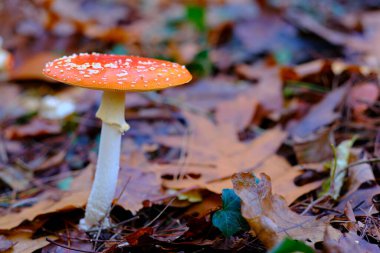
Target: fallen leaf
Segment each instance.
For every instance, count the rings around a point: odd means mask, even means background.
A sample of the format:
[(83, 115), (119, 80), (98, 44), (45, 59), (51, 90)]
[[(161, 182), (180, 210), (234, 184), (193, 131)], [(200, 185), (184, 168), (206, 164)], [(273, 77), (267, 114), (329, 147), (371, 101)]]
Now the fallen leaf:
[(50, 81), (53, 79), (50, 79), (43, 75), (41, 70), (42, 70), (46, 63), (60, 57), (61, 55), (50, 53), (52, 52), (42, 52), (34, 55), (32, 55), (25, 59), (24, 60), (21, 65), (12, 70), (10, 74), (10, 79), (13, 80), (39, 80)]
[(10, 240), (15, 243), (12, 248), (8, 251), (5, 252), (8, 253), (18, 253), (29, 252), (33, 252), (36, 250), (40, 249), (49, 244), (49, 242), (45, 239), (48, 238), (52, 240), (58, 239), (56, 238), (58, 237), (51, 235), (50, 235), (46, 237), (41, 237), (36, 239), (32, 238), (33, 234), (28, 232), (16, 231), (17, 232), (12, 232), (8, 237), (7, 235), (7, 239)]
[[(190, 135), (187, 137), (158, 137), (155, 139), (160, 143), (170, 147), (183, 148), (186, 153), (185, 163), (181, 163), (165, 165), (166, 164), (155, 165), (155, 170), (162, 175), (180, 175), (180, 180), (167, 180), (163, 179), (163, 185), (169, 188), (180, 189), (196, 186), (208, 189), (215, 192), (220, 193), (223, 188), (218, 187), (217, 181), (229, 177), (235, 173), (248, 170), (254, 168), (259, 165), (274, 153), (275, 153), (287, 135), (280, 129), (274, 129), (265, 131), (262, 135), (251, 141), (243, 143), (238, 140), (236, 133), (231, 125), (215, 125), (205, 117), (186, 112), (185, 116), (190, 125)], [(196, 178), (185, 176), (189, 174), (200, 175)], [(188, 140), (184, 147), (184, 138)], [(216, 185), (212, 186), (215, 181)]]
[(18, 87), (14, 85), (7, 85), (3, 83), (0, 86), (0, 119), (6, 116), (10, 115), (15, 116), (20, 115), (25, 111), (19, 106), (20, 102), (20, 97), (21, 89)]
[(175, 100), (179, 106), (180, 105), (185, 106), (193, 108), (201, 112), (207, 111), (215, 108), (219, 103), (227, 100), (232, 99), (246, 91), (249, 87), (243, 86), (230, 85), (234, 81), (224, 78), (226, 77), (217, 77), (215, 78), (210, 78), (202, 79), (197, 82), (190, 85), (185, 86), (172, 89), (167, 89), (162, 92), (163, 97), (167, 99)]
[(118, 198), (116, 203), (133, 213), (135, 213), (143, 207), (143, 200), (149, 200), (154, 199), (162, 196), (161, 185), (161, 178), (155, 173), (151, 171), (146, 171), (138, 169), (125, 168), (121, 168), (118, 178), (118, 183), (116, 192), (115, 197)]
[(356, 119), (363, 119), (364, 116), (363, 113), (376, 102), (379, 96), (380, 92), (379, 87), (376, 83), (369, 82), (365, 82), (359, 84), (352, 87), (348, 93), (347, 98), (347, 102), (348, 106), (352, 109), (353, 115)]
[(240, 22), (236, 24), (235, 31), (235, 35), (241, 42), (246, 50), (251, 53), (259, 53), (263, 51), (269, 50), (270, 51), (278, 49), (284, 46), (284, 44), (289, 44), (288, 41), (294, 41), (292, 40), (296, 35), (296, 29), (288, 23), (283, 20), (280, 16), (271, 14), (270, 13), (260, 12), (264, 14), (257, 17), (245, 20)]
[(315, 163), (319, 162), (324, 161), (332, 157), (332, 149), (330, 145), (331, 141), (331, 127), (329, 128), (323, 128), (310, 135), (309, 135), (307, 139), (300, 139), (294, 140), (293, 147), (295, 154), (297, 158), (297, 162), (300, 164)]
[(336, 45), (346, 45), (351, 39), (350, 35), (345, 34), (335, 30), (332, 30), (323, 25), (309, 15), (307, 15), (299, 11), (292, 11), (290, 16), (289, 17), (292, 21), (292, 22), (296, 24), (301, 28), (309, 31), (325, 39), (329, 42)]
[(0, 236), (0, 252), (3, 252), (8, 250), (13, 247), (15, 243), (10, 240), (8, 240), (5, 236), (1, 235)]
[(276, 66), (269, 66), (262, 62), (257, 64), (251, 65), (240, 65), (235, 69), (239, 74), (245, 76), (249, 79), (259, 81), (250, 88), (250, 89), (245, 92), (249, 97), (254, 98), (267, 110), (271, 111), (280, 112), (283, 110), (283, 93), (282, 89), (283, 85), (280, 74), (280, 68)]
[[(348, 168), (348, 192), (344, 195), (349, 195), (358, 190), (360, 186), (364, 183), (368, 182), (369, 183), (374, 183), (375, 181), (375, 177), (371, 166), (367, 163), (362, 163), (364, 164), (359, 164), (355, 166), (352, 166)], [(368, 158), (364, 157), (363, 159), (356, 161), (358, 162), (362, 162), (366, 160)]]
[(53, 135), (61, 133), (62, 128), (60, 124), (56, 121), (51, 121), (40, 118), (34, 118), (32, 121), (25, 125), (20, 125), (11, 126), (5, 129), (4, 133), (6, 138), (9, 139), (20, 139), (24, 138), (37, 137), (49, 135)]
[(231, 100), (228, 100), (224, 102), (219, 103), (216, 107), (216, 111), (215, 116), (217, 123), (223, 125), (229, 124), (233, 125), (236, 132), (240, 132), (246, 128), (252, 120), (256, 110), (258, 103), (255, 98), (242, 94)]
[(31, 207), (27, 207), (23, 208), (20, 212), (16, 213), (10, 213), (0, 218), (0, 229), (7, 230), (15, 227), (25, 220), (32, 220), (39, 215), (58, 211), (67, 208), (79, 208), (83, 207), (86, 203), (90, 190), (92, 183), (92, 171), (94, 167), (91, 163), (82, 171), (80, 175), (75, 178), (72, 184), (70, 191), (62, 192), (63, 196), (58, 201), (48, 198), (48, 194), (41, 198), (40, 202), (39, 202)]
[(66, 156), (66, 152), (64, 149), (63, 151), (59, 151), (59, 152), (53, 155), (42, 162), (41, 164), (37, 165), (38, 166), (32, 169), (35, 171), (41, 171), (45, 170), (54, 166), (57, 166), (64, 162), (65, 156)]
[[(304, 194), (316, 189), (323, 183), (318, 181), (300, 186), (295, 184), (295, 177), (302, 175), (302, 170), (297, 166), (292, 167), (283, 157), (276, 155), (272, 155), (258, 166), (251, 171), (256, 174), (254, 175), (259, 175), (260, 173), (264, 173), (268, 175), (271, 179), (272, 187), (274, 193), (281, 194), (282, 198), (283, 196), (287, 202), (287, 203), (291, 203)], [(207, 188), (212, 191), (217, 192), (221, 189), (226, 188), (232, 188), (233, 185), (229, 177), (227, 179), (214, 182), (209, 184)]]
[(130, 245), (135, 246), (133, 245), (138, 245), (140, 237), (147, 235), (149, 236), (154, 234), (153, 233), (154, 231), (152, 227), (145, 227), (147, 228), (142, 228), (130, 234), (124, 238)]
[[(252, 230), (256, 235), (268, 248), (272, 248), (284, 238), (289, 236), (297, 240), (300, 240), (312, 245), (317, 242), (323, 240), (325, 230), (329, 226), (326, 219), (321, 219), (317, 220), (316, 217), (300, 215), (291, 211), (282, 197), (278, 195), (272, 195), (272, 191), (270, 178), (266, 175), (262, 173), (259, 183), (252, 173), (240, 173), (235, 175), (232, 179), (235, 191), (242, 201), (242, 215), (248, 222)], [(334, 234), (339, 234), (335, 229)]]
[(8, 166), (6, 166), (0, 170), (0, 179), (2, 180), (8, 185), (15, 191), (22, 191), (27, 189), (30, 185), (30, 181), (32, 177), (31, 172), (26, 172), (16, 167)]
[(339, 203), (336, 207), (337, 210), (344, 211), (345, 208), (348, 202), (352, 205), (354, 209), (355, 215), (369, 215), (368, 212), (369, 210), (373, 211), (369, 214), (372, 214), (376, 212), (376, 209), (373, 208), (373, 204), (372, 197), (380, 192), (380, 187), (376, 183), (375, 185), (369, 188), (359, 189), (348, 195), (347, 194), (343, 196), (339, 199)]
[[(73, 230), (67, 229), (63, 237), (62, 235), (58, 238), (51, 238), (49, 237), (50, 240), (54, 240), (57, 244), (51, 243), (45, 246), (41, 249), (41, 253), (49, 253), (54, 252), (58, 253), (61, 252), (80, 252), (80, 250), (84, 252), (89, 252), (93, 251), (93, 244), (91, 241), (91, 237), (83, 231), (77, 230)], [(69, 247), (73, 250), (67, 250), (58, 245), (64, 245)]]
[(379, 249), (377, 245), (371, 244), (363, 239), (362, 237), (358, 236), (355, 232), (351, 232), (340, 235), (342, 236), (338, 239), (334, 238), (330, 235), (330, 232), (326, 231), (326, 234), (324, 238), (324, 252), (329, 253), (345, 253), (349, 252), (364, 253), (368, 253), (379, 252)]
[(291, 135), (296, 138), (304, 138), (313, 133), (321, 127), (326, 126), (331, 123), (339, 117), (339, 114), (334, 111), (338, 105), (342, 102), (347, 90), (347, 86), (343, 86), (338, 88), (327, 94), (325, 98), (320, 102), (314, 106), (312, 108), (309, 112), (294, 128), (290, 130)]

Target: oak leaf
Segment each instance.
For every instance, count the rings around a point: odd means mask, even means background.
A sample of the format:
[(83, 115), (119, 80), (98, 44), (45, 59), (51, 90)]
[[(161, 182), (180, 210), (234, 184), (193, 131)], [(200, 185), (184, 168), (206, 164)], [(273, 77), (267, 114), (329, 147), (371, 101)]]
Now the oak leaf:
[[(326, 228), (329, 226), (326, 220), (317, 220), (316, 217), (308, 216), (303, 216), (291, 211), (286, 202), (281, 196), (272, 194), (272, 188), (270, 178), (262, 172), (260, 181), (257, 183), (255, 176), (251, 173), (240, 173), (233, 176), (232, 180), (236, 194), (242, 199), (242, 215), (248, 222), (252, 230), (258, 237), (268, 248), (272, 248), (286, 237), (291, 237), (295, 239), (305, 241), (306, 243), (313, 244), (323, 239)], [(338, 232), (333, 229), (333, 235), (337, 236)]]

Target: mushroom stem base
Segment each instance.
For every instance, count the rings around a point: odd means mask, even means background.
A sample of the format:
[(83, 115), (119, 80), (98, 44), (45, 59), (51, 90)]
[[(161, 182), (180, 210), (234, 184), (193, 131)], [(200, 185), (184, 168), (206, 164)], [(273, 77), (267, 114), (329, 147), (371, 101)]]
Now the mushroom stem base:
[(121, 142), (121, 133), (116, 127), (107, 123), (103, 122), (102, 125), (100, 141), (98, 158), (94, 181), (90, 195), (86, 206), (85, 217), (80, 223), (80, 229), (87, 230), (94, 226), (98, 226), (101, 221), (103, 221), (107, 214), (110, 210), (116, 189), (119, 169), (119, 165)]

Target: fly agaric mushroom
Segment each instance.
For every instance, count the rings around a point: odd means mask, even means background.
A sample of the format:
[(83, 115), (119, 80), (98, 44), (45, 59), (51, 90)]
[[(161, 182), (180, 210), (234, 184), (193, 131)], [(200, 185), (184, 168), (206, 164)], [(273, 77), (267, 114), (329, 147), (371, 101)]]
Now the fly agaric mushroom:
[(47, 76), (61, 82), (80, 87), (103, 90), (102, 100), (96, 116), (102, 120), (102, 125), (97, 165), (93, 186), (86, 207), (85, 216), (80, 225), (83, 230), (87, 230), (104, 220), (113, 200), (116, 188), (119, 166), (121, 139), (122, 134), (130, 128), (125, 119), (125, 92), (130, 91), (136, 92), (158, 90), (180, 85), (188, 82), (193, 78), (185, 67), (175, 63), (161, 60), (131, 56), (111, 55), (94, 53), (90, 54), (82, 54), (62, 57), (46, 64), (43, 73)]

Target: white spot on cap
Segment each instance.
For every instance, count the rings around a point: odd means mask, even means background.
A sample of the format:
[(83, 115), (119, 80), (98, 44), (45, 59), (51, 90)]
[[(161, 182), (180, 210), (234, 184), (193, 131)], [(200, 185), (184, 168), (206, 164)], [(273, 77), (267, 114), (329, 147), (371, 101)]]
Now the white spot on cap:
[(101, 69), (102, 67), (101, 63), (100, 63), (94, 62), (96, 63), (92, 63), (92, 67), (95, 69)]
[(129, 73), (125, 70), (122, 70), (122, 72), (115, 75), (119, 77), (127, 76), (128, 74)]

